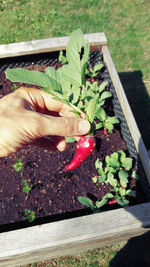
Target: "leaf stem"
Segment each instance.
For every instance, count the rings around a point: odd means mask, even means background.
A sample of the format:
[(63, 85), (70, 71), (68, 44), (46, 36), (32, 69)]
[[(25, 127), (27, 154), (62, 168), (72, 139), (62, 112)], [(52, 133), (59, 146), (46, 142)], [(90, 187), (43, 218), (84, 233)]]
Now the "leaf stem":
[(42, 88), (43, 90), (47, 92), (53, 96), (55, 96), (62, 102), (64, 102), (68, 105), (74, 110), (78, 113), (82, 115), (84, 117), (85, 117), (85, 113), (83, 112), (77, 107), (67, 100), (60, 94), (50, 89)]

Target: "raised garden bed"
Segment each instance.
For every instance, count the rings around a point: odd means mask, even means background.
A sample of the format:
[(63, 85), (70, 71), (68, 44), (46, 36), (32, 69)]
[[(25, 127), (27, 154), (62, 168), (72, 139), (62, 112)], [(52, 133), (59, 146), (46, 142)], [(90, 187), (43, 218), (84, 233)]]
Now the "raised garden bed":
[[(86, 162), (73, 172), (65, 175), (61, 172), (64, 165), (73, 155), (75, 151), (74, 143), (68, 145), (68, 149), (62, 153), (51, 153), (44, 150), (31, 147), (25, 150), (23, 149), (16, 154), (0, 160), (1, 191), (0, 195), (1, 205), (0, 228), (1, 232), (0, 245), (0, 263), (3, 266), (15, 266), (44, 259), (73, 253), (82, 249), (87, 249), (101, 246), (108, 242), (112, 242), (133, 236), (145, 232), (150, 225), (150, 217), (149, 210), (150, 206), (149, 199), (150, 191), (149, 186), (150, 176), (149, 159), (143, 142), (119, 79), (110, 55), (107, 45), (107, 41), (104, 33), (84, 35), (89, 40), (91, 49), (90, 60), (92, 64), (103, 63), (104, 67), (101, 76), (101, 80), (107, 80), (109, 84), (108, 88), (113, 95), (113, 99), (109, 113), (114, 112), (116, 116), (120, 121), (119, 126), (114, 129), (113, 134), (109, 134), (105, 136), (102, 130), (98, 131), (96, 135), (97, 141), (97, 148), (95, 153), (86, 160)], [(136, 187), (136, 195), (131, 198), (131, 206), (124, 208), (120, 208), (116, 204), (111, 208), (106, 205), (103, 212), (96, 214), (92, 214), (91, 210), (82, 206), (77, 200), (77, 196), (89, 194), (98, 199), (102, 198), (106, 189), (99, 188), (93, 183), (91, 178), (96, 174), (94, 163), (98, 156), (102, 161), (106, 155), (121, 149), (127, 151), (134, 160), (139, 178)], [(16, 44), (4, 45), (0, 45), (0, 83), (1, 97), (6, 94), (12, 92), (12, 83), (6, 79), (4, 72), (7, 68), (22, 67), (43, 71), (48, 66), (57, 66), (59, 51), (65, 50), (68, 42), (68, 37), (62, 37)], [(23, 176), (28, 179), (32, 186), (32, 190), (29, 195), (25, 201), (25, 194), (22, 190), (21, 182), (22, 178), (20, 172), (16, 172), (13, 168), (16, 158), (20, 158), (24, 165)], [(36, 220), (31, 223), (24, 219), (23, 212), (25, 208), (35, 211), (36, 216)], [(135, 180), (131, 186), (135, 188)]]

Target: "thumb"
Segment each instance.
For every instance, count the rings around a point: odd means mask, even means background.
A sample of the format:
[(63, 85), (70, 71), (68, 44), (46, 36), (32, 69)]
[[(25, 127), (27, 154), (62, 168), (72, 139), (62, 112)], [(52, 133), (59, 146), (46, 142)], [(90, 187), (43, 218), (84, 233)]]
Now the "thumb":
[(39, 114), (39, 120), (38, 124), (39, 126), (38, 133), (39, 131), (42, 136), (52, 135), (63, 136), (76, 136), (83, 135), (87, 134), (90, 130), (91, 127), (89, 122), (87, 120), (83, 119), (76, 118), (72, 117), (56, 117), (50, 116), (43, 114)]

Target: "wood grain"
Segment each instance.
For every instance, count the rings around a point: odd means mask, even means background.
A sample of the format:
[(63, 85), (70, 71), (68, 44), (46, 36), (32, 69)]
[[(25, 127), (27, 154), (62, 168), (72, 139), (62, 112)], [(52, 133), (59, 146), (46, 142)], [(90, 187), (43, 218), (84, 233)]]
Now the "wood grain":
[[(22, 42), (9, 44), (0, 45), (0, 58), (12, 57), (32, 54), (49, 52), (62, 50), (66, 49), (69, 38), (68, 36), (64, 37), (50, 38), (46, 39), (36, 40), (26, 42)], [(107, 43), (107, 40), (105, 35), (103, 32), (101, 33), (84, 34), (85, 39), (89, 41), (92, 46), (96, 46), (103, 45)]]
[(138, 235), (148, 231), (148, 227), (150, 227), (150, 203), (146, 203), (135, 206), (105, 212), (62, 221), (41, 225), (0, 234), (0, 266), (4, 267), (8, 266), (11, 267), (38, 261), (44, 259), (73, 254), (79, 252), (97, 247), (100, 247), (115, 241), (127, 240), (130, 237)]

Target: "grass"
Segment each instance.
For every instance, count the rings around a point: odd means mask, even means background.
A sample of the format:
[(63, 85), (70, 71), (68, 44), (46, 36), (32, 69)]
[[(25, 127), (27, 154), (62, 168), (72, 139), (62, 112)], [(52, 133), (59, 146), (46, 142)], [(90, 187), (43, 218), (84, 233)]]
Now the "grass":
[[(80, 1), (62, 0), (17, 0), (0, 0), (0, 44), (5, 44), (44, 38), (70, 35), (72, 31), (80, 27), (84, 33), (105, 32), (108, 40), (109, 49), (116, 67), (119, 73), (125, 90), (139, 127), (146, 145), (150, 149), (149, 133), (150, 129), (149, 123), (150, 107), (149, 103), (150, 87), (150, 19), (149, 13), (150, 7), (150, 0), (84, 0)], [(48, 262), (35, 263), (27, 266), (35, 267), (58, 266), (108, 266), (111, 260), (124, 245), (124, 243), (110, 246), (103, 249), (98, 249), (72, 257), (59, 258)], [(139, 117), (139, 107), (141, 111), (141, 115)]]
[(95, 249), (91, 251), (86, 251), (88, 252), (81, 253), (75, 256), (59, 257), (61, 258), (54, 259), (47, 261), (45, 261), (38, 263), (29, 264), (23, 267), (55, 267), (53, 266), (62, 267), (108, 267), (111, 260), (115, 257), (122, 247), (126, 245), (126, 242), (122, 242), (114, 245), (107, 246), (104, 248), (99, 249)]
[(4, 25), (0, 30), (0, 44), (9, 43), (58, 36), (63, 36), (68, 35), (76, 28), (81, 27), (84, 33), (88, 33), (104, 31), (106, 33), (110, 50), (112, 56), (118, 72), (141, 70), (143, 74), (143, 79), (150, 80), (150, 18), (149, 14), (150, 2), (147, 0), (144, 1), (140, 0), (90, 0), (75, 1), (65, 0), (51, 1), (45, 0), (43, 5), (43, 0), (22, 0), (18, 1), (10, 0), (0, 0), (0, 24)]

